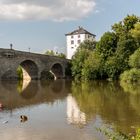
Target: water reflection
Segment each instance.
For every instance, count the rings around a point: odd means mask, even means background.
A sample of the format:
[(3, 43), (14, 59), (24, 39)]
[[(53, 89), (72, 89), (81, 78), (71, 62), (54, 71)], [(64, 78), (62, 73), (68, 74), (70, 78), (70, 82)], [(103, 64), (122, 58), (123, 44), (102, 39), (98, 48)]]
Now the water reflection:
[[(114, 127), (127, 133), (133, 131), (132, 127), (140, 127), (140, 97), (139, 90), (133, 94), (129, 94), (131, 90), (128, 88), (122, 88), (119, 83), (101, 82), (95, 81), (88, 83), (80, 83), (78, 84), (70, 81), (60, 80), (56, 81), (32, 81), (28, 83), (21, 83), (4, 81), (0, 83), (0, 102), (4, 107), (0, 114), (0, 123), (8, 120), (7, 126), (0, 126), (0, 137), (4, 140), (12, 140), (13, 132), (15, 138), (27, 140), (31, 138), (38, 140), (38, 139), (59, 140), (64, 140), (66, 139), (70, 140), (74, 139), (79, 140), (93, 140), (94, 138), (98, 140), (103, 140), (105, 139), (94, 129), (103, 125), (115, 126)], [(24, 124), (19, 124), (21, 115), (27, 116), (27, 121), (26, 118)], [(10, 120), (7, 116), (11, 113)], [(9, 119), (5, 120), (6, 116)], [(135, 91), (135, 89), (131, 91)]]
[(125, 90), (123, 91), (133, 94), (137, 95), (135, 94), (140, 94), (140, 84), (130, 83), (122, 82), (120, 83), (121, 87)]
[(68, 95), (67, 100), (67, 117), (68, 123), (72, 124), (76, 124), (80, 126), (87, 124), (86, 123), (86, 117), (85, 113), (81, 112), (79, 107), (75, 99), (75, 98), (70, 95)]
[(92, 82), (88, 83), (80, 83), (82, 84), (73, 83), (72, 88), (72, 95), (75, 99), (77, 103), (79, 106), (80, 110), (86, 114), (87, 120), (92, 120), (96, 119), (97, 115), (98, 117), (99, 115), (104, 122), (104, 124), (108, 124), (112, 125), (118, 129), (123, 131), (124, 132), (129, 132), (131, 131), (131, 127), (136, 126), (140, 127), (140, 111), (139, 107), (140, 103), (140, 96), (130, 95), (125, 93), (118, 83), (113, 83), (95, 82)]
[(61, 100), (65, 98), (66, 98), (68, 92), (70, 92), (70, 88), (65, 86), (65, 82), (68, 83), (67, 85), (72, 82), (67, 82), (63, 80), (59, 80), (57, 81), (35, 81), (30, 82), (24, 81), (18, 81), (20, 82), (12, 81), (1, 81), (0, 88), (0, 101), (3, 105), (6, 110), (9, 110), (26, 106), (37, 104), (45, 102), (49, 104), (51, 103), (51, 104), (55, 102), (57, 100)]
[(18, 83), (17, 89), (19, 93), (23, 92), (29, 85), (31, 82), (31, 80), (27, 80), (23, 79), (24, 80), (19, 80)]

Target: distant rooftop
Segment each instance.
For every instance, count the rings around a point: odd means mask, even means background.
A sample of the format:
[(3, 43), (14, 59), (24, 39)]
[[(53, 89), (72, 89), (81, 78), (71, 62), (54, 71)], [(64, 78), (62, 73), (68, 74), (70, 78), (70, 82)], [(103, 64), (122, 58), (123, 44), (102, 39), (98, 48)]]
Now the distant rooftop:
[(66, 36), (69, 35), (84, 34), (89, 34), (95, 36), (97, 36), (93, 34), (84, 29), (84, 28), (79, 26), (77, 30), (75, 30), (72, 32), (65, 34)]

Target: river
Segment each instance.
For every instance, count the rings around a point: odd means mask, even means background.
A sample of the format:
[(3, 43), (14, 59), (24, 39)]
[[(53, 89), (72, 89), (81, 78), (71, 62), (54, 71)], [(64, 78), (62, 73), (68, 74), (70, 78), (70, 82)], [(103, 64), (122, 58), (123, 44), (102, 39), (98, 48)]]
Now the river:
[[(118, 82), (95, 81), (83, 83), (76, 83), (72, 81), (68, 80), (59, 80), (55, 81), (34, 81), (30, 82), (26, 81), (22, 81), (18, 82), (14, 81), (0, 81), (0, 105), (2, 106), (0, 109), (0, 140), (31, 140), (29, 139), (37, 140), (105, 140), (106, 138), (103, 133), (101, 133), (96, 129), (104, 127), (107, 128), (112, 128), (127, 134), (132, 133), (136, 130), (135, 129), (140, 127), (140, 90), (139, 86), (122, 84), (122, 88)], [(22, 115), (28, 117), (22, 120), (20, 117)]]

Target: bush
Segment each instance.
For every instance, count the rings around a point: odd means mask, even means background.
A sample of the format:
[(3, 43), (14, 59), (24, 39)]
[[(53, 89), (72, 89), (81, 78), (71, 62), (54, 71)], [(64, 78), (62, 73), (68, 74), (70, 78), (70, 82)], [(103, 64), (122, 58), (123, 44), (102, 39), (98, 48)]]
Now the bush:
[(135, 53), (131, 55), (129, 59), (129, 65), (134, 68), (140, 68), (140, 48), (139, 48), (134, 52)]
[(123, 71), (125, 72), (121, 74), (120, 78), (121, 82), (132, 83), (140, 83), (140, 70), (135, 68), (131, 69), (126, 71)]
[(20, 65), (17, 70), (18, 79), (22, 80), (23, 78), (23, 74), (22, 67)]
[(123, 133), (120, 131), (116, 131), (109, 128), (98, 128), (97, 130), (100, 132), (104, 133), (109, 139), (110, 140), (140, 140), (140, 129), (138, 129), (136, 130), (136, 134), (134, 136), (130, 135), (127, 135)]

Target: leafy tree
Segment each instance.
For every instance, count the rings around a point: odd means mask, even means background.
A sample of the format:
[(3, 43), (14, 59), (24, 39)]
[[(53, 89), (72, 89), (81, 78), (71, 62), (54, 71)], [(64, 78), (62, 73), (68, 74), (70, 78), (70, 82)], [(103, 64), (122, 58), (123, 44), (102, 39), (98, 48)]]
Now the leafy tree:
[[(115, 23), (112, 27), (113, 32), (105, 32), (98, 43), (94, 42), (89, 42), (87, 41), (81, 44), (72, 60), (72, 73), (74, 77), (82, 78), (86, 80), (97, 79), (111, 78), (112, 79), (118, 79), (121, 73), (122, 73), (126, 70), (130, 69), (129, 62), (129, 58), (134, 52), (134, 51), (138, 49), (139, 45), (140, 31), (139, 32), (140, 27), (139, 22), (140, 24), (140, 18), (134, 15), (128, 15), (125, 19), (118, 23)], [(138, 58), (133, 61), (137, 61)], [(137, 63), (139, 62), (134, 62)]]
[(81, 79), (82, 75), (82, 70), (84, 66), (84, 62), (88, 57), (90, 55), (90, 51), (92, 51), (96, 48), (95, 47), (96, 42), (88, 40), (85, 40), (84, 42), (80, 44), (79, 48), (78, 48), (76, 53), (75, 54), (72, 58), (72, 76), (76, 78), (74, 79)]
[(85, 49), (81, 49), (79, 48), (77, 52), (75, 54), (72, 59), (72, 76), (75, 77), (76, 80), (81, 79), (82, 75), (82, 71), (84, 62), (87, 58), (88, 57), (90, 52), (88, 51), (90, 50)]
[(114, 79), (118, 79), (119, 75), (120, 75), (119, 68), (119, 59), (115, 56), (111, 56), (113, 57), (109, 57), (105, 63), (104, 69), (107, 75), (110, 80)]
[(140, 46), (140, 22), (139, 22), (134, 25), (134, 29), (133, 29), (130, 31), (132, 35), (136, 40), (139, 46)]
[(128, 63), (129, 59), (129, 57), (137, 48), (136, 42), (135, 41), (132, 36), (128, 35), (122, 35), (119, 40), (117, 44), (116, 54), (115, 54), (117, 59), (119, 60), (119, 64), (118, 62), (119, 65), (120, 73), (124, 72), (123, 71), (128, 69), (129, 67)]
[(135, 53), (131, 55), (129, 59), (129, 65), (133, 68), (139, 68), (140, 70), (140, 48), (139, 48), (134, 52)]
[(138, 17), (134, 15), (128, 15), (123, 19), (125, 20), (118, 22), (120, 23), (116, 23), (112, 26), (112, 30), (117, 34), (115, 35), (119, 36), (123, 34), (127, 34), (131, 29), (133, 29), (135, 24), (140, 21), (139, 17)]
[(57, 56), (62, 58), (66, 58), (66, 55), (62, 53), (58, 53)]
[(102, 63), (102, 59), (100, 55), (95, 51), (93, 53), (92, 51), (87, 59), (85, 59), (82, 71), (82, 77), (84, 80), (99, 79), (99, 77), (102, 77), (102, 73), (101, 69)]
[(120, 78), (121, 82), (131, 83), (135, 82), (136, 83), (140, 83), (140, 70), (135, 68), (131, 69), (126, 71), (123, 71), (125, 72), (121, 74)]
[(86, 40), (80, 44), (79, 48), (81, 49), (94, 50), (96, 46), (96, 41)]
[(47, 55), (55, 56), (55, 52), (52, 50), (48, 50), (44, 53)]
[(117, 38), (115, 34), (116, 33), (108, 32), (107, 32), (105, 33), (104, 34), (101, 38), (101, 39), (98, 43), (96, 47), (97, 52), (101, 55), (101, 57), (105, 58), (103, 59), (108, 59), (106, 58), (113, 55), (117, 47)]
[(62, 58), (66, 58), (66, 55), (62, 53), (57, 53), (56, 51), (56, 54), (53, 50), (49, 50), (45, 52), (46, 55), (57, 56)]

